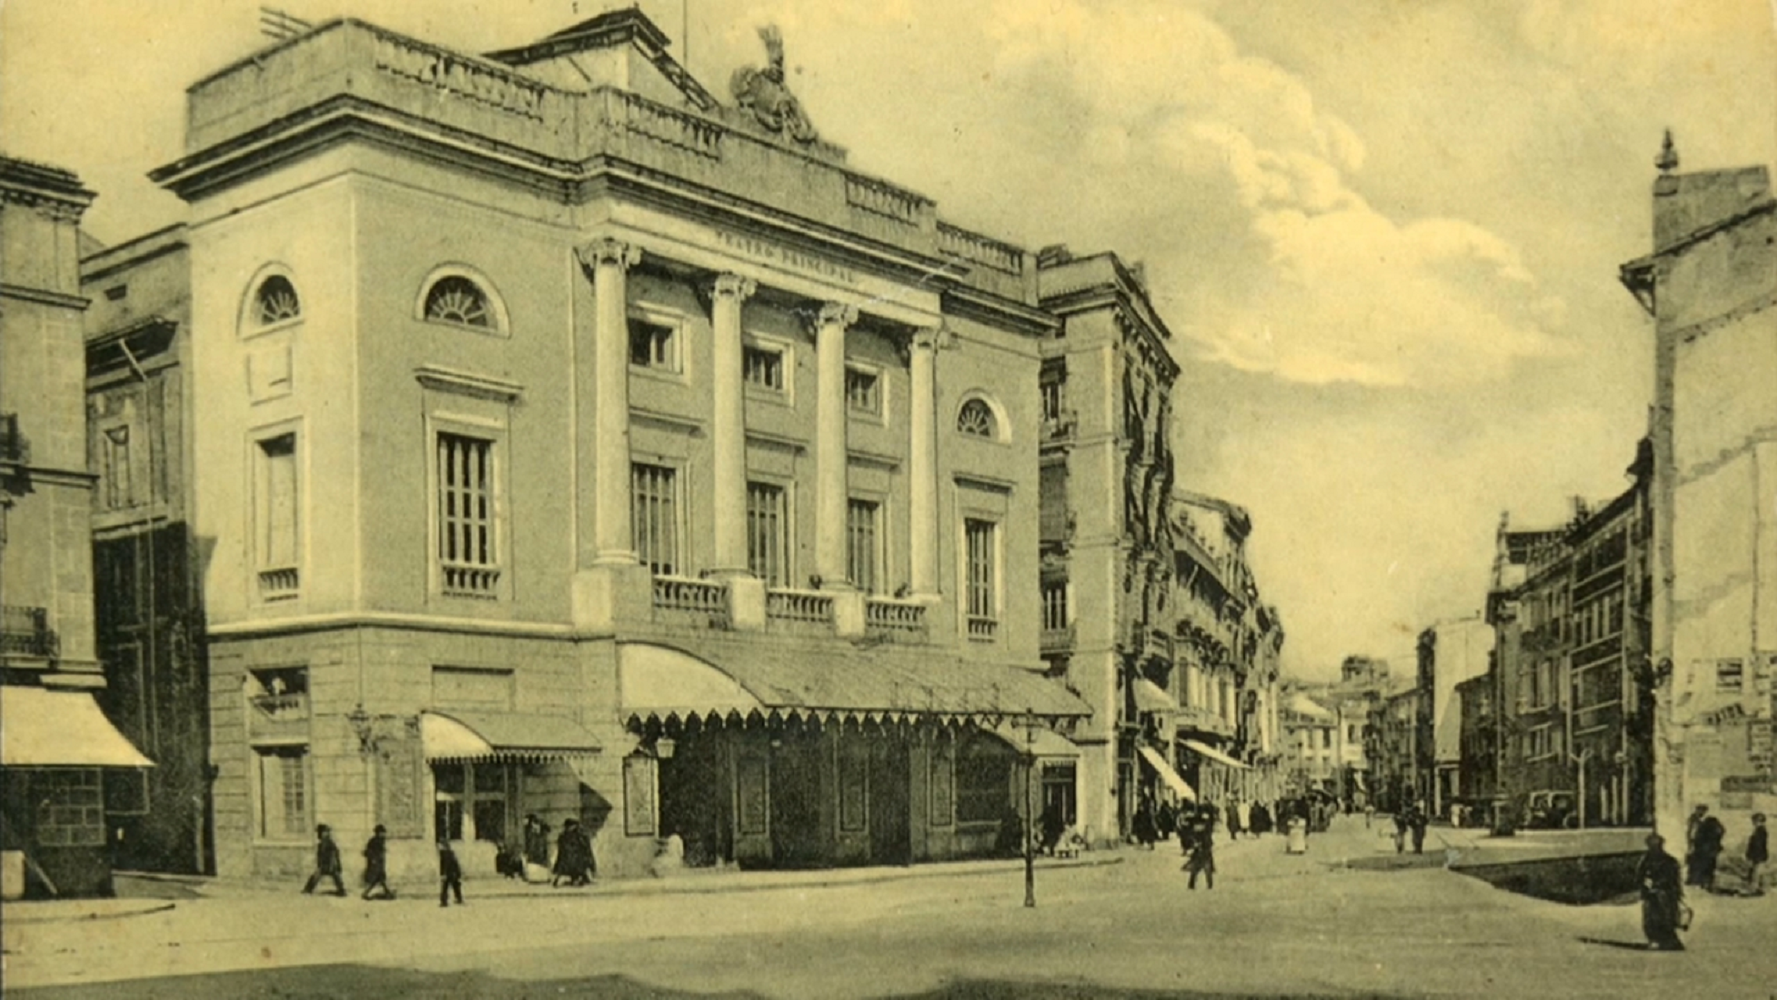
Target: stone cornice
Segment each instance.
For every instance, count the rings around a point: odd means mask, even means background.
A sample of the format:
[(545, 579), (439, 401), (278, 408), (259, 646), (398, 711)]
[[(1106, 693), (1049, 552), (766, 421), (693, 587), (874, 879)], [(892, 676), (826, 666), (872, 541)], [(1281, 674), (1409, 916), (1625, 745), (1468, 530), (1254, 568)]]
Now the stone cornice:
[(521, 396), (524, 388), (521, 384), (502, 379), (459, 370), (435, 364), (425, 364), (415, 368), (414, 373), (416, 380), (427, 389), (507, 403), (515, 403)]
[(82, 311), (90, 306), (92, 300), (83, 296), (24, 286), (5, 283), (0, 283), (0, 298), (9, 298)]

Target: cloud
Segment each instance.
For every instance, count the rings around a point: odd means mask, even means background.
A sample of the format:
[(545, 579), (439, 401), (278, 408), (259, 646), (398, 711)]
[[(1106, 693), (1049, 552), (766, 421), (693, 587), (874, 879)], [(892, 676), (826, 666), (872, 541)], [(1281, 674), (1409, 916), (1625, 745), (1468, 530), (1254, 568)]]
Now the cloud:
[[(1197, 223), (1203, 198), (1232, 197), (1244, 212), (1245, 233), (1201, 233), (1203, 239), (1148, 263), (1156, 290), (1188, 289), (1193, 312), (1179, 322), (1219, 361), (1304, 382), (1352, 381), (1376, 385), (1450, 385), (1500, 377), (1521, 359), (1556, 356), (1568, 350), (1552, 328), (1562, 310), (1542, 295), (1516, 247), (1478, 224), (1458, 218), (1390, 219), (1353, 185), (1368, 150), (1352, 126), (1319, 107), (1305, 82), (1273, 62), (1244, 53), (1229, 35), (1198, 10), (1174, 3), (1131, 3), (1106, 11), (1077, 2), (1002, 7), (997, 33), (1000, 73), (1064, 81), (1098, 124), (1087, 135), (1085, 163), (1118, 165), (1146, 156), (1163, 165), (1178, 182), (1171, 189), (1137, 191), (1156, 221)], [(1207, 252), (1237, 252), (1243, 243), (1256, 264), (1212, 291), (1199, 289)]]

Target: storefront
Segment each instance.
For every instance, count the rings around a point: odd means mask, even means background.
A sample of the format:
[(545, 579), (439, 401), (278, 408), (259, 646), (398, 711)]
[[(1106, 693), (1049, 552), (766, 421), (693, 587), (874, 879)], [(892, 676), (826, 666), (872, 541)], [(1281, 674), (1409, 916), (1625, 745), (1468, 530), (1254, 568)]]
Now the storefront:
[(154, 766), (105, 717), (89, 693), (8, 684), (0, 694), (0, 770), (3, 774), (4, 801), (0, 819), (0, 850), (3, 854), (5, 899), (27, 896), (109, 896), (112, 892), (110, 829), (106, 821), (102, 773), (107, 768), (145, 768)]

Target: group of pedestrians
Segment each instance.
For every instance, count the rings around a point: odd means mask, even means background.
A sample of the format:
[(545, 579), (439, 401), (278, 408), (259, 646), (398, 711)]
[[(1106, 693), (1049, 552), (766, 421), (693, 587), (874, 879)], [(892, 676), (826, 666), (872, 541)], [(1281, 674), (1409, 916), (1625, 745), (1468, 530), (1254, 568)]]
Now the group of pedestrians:
[[(533, 813), (526, 819), (522, 852), (502, 846), (496, 857), (497, 873), (539, 882), (546, 871), (551, 885), (589, 886), (597, 870), (590, 837), (575, 818), (566, 820), (555, 844), (554, 865), (550, 867), (549, 826)], [(397, 895), (389, 883), (387, 827), (377, 824), (362, 853), (364, 864), (362, 900), (393, 900)], [(301, 892), (311, 895), (323, 880), (331, 881), (336, 896), (346, 896), (341, 852), (329, 826), (323, 823), (316, 828), (315, 867)], [(464, 904), (462, 889), (463, 869), (448, 838), (441, 837), (437, 843), (441, 907), (448, 907), (453, 899), (459, 906)]]
[(1410, 837), (1413, 854), (1423, 854), (1423, 847), (1429, 820), (1421, 802), (1416, 801), (1395, 812), (1393, 819), (1394, 827), (1393, 842), (1397, 854), (1404, 853), (1406, 845)]
[[(1677, 951), (1685, 949), (1678, 934), (1690, 926), (1690, 909), (1683, 898), (1686, 885), (1712, 892), (1725, 891), (1717, 882), (1717, 868), (1727, 835), (1726, 827), (1702, 805), (1697, 805), (1687, 823), (1685, 859), (1681, 869), (1680, 861), (1665, 850), (1665, 839), (1657, 833), (1649, 834), (1645, 841), (1647, 850), (1637, 866), (1643, 930), (1650, 950)], [(1763, 895), (1762, 872), (1770, 857), (1765, 813), (1755, 813), (1751, 818), (1753, 828), (1744, 851), (1747, 867), (1744, 894)]]

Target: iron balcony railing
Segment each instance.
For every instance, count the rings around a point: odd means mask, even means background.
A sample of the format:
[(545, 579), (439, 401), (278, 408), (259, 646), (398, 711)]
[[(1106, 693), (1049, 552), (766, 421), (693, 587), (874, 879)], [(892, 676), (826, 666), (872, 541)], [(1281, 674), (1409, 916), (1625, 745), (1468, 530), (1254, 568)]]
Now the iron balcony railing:
[(48, 610), (42, 607), (4, 606), (0, 611), (0, 654), (51, 659), (59, 657), (59, 637), (48, 625)]

